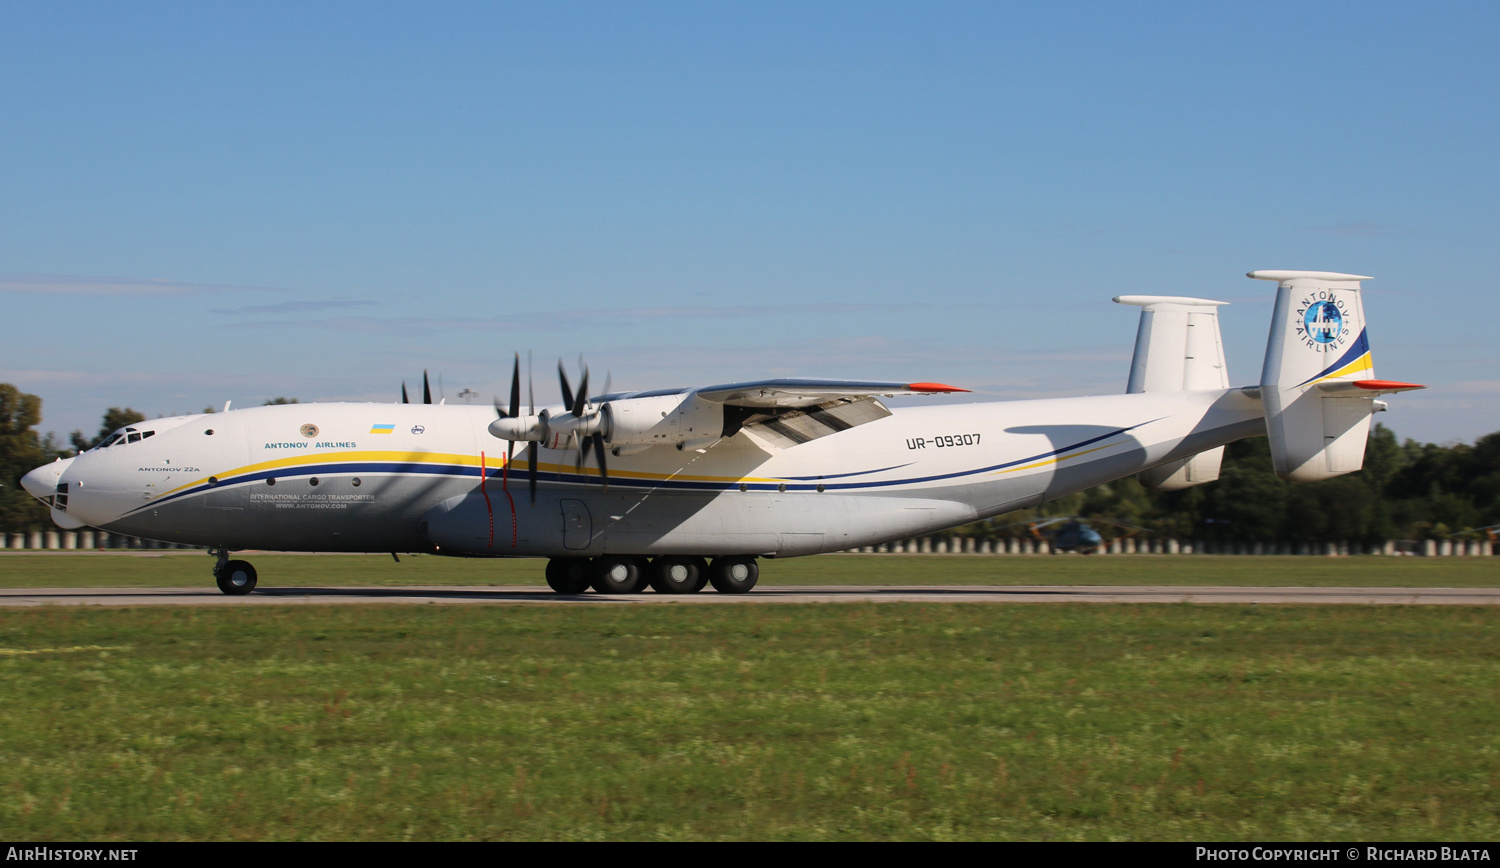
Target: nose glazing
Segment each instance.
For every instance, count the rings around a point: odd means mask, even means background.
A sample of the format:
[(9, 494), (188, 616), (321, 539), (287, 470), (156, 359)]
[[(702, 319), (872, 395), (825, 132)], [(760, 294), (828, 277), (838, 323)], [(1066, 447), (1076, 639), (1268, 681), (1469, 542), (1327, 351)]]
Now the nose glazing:
[(23, 488), (33, 496), (46, 501), (54, 494), (61, 475), (74, 460), (70, 458), (57, 460), (52, 463), (38, 467), (25, 474), (20, 481)]

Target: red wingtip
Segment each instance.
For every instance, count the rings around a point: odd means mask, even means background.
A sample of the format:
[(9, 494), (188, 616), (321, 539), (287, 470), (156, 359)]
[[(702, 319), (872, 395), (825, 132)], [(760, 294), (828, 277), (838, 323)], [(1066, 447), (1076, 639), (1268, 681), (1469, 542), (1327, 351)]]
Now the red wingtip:
[(1362, 389), (1377, 391), (1423, 389), (1425, 385), (1414, 384), (1387, 380), (1361, 380), (1354, 381), (1354, 385)]
[(915, 392), (936, 393), (956, 393), (969, 392), (970, 390), (938, 383), (914, 383), (907, 385), (910, 390)]

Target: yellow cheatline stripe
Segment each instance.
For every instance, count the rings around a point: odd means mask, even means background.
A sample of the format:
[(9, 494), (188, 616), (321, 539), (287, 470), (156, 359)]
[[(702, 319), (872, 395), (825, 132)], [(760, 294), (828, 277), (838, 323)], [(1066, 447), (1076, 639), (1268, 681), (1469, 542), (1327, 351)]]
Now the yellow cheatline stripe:
[(1372, 356), (1370, 352), (1366, 352), (1362, 356), (1339, 369), (1315, 380), (1307, 385), (1313, 385), (1328, 380), (1344, 377), (1357, 373), (1373, 369)]
[[(468, 466), (480, 467), (480, 456), (463, 454), (389, 451), (360, 451), (356, 452), (327, 452), (302, 454), (244, 466), (237, 469), (199, 478), (159, 494), (153, 500), (163, 498), (206, 483), (215, 476), (222, 483), (232, 483), (237, 477), (270, 470), (325, 464), (378, 462)], [(611, 472), (611, 477), (647, 481), (680, 480), (702, 482), (781, 482), (781, 477), (676, 475), (672, 474), (617, 470)], [(578, 473), (572, 465), (539, 462), (539, 470), (556, 473)], [(502, 453), (493, 457), (486, 456), (485, 465), (496, 470), (503, 469), (506, 462)]]
[[(241, 467), (233, 470), (202, 477), (157, 495), (156, 500), (205, 483), (215, 476), (223, 483), (232, 482), (235, 477), (262, 471), (338, 461), (368, 461), (458, 464), (479, 467), (479, 457), (448, 453), (403, 452), (391, 451), (363, 451), (359, 452), (327, 452), (303, 454)], [(503, 457), (496, 467), (503, 465)]]
[(1058, 463), (1064, 460), (1083, 456), (1098, 451), (1122, 444), (1106, 444), (1106, 445), (1064, 456), (1057, 456), (1026, 465), (994, 471), (990, 475), (998, 475), (1026, 470)]
[(102, 651), (129, 650), (130, 646), (108, 646), (88, 645), (86, 646), (73, 646), (54, 648), (30, 649), (14, 649), (0, 648), (0, 657), (32, 655), (51, 653), (74, 653), (92, 651)]

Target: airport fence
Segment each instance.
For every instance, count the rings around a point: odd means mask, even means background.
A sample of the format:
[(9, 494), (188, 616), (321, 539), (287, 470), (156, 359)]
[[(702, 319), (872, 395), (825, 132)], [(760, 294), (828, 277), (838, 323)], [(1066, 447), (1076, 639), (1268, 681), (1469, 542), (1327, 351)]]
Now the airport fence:
[[(1367, 555), (1374, 556), (1478, 557), (1494, 555), (1496, 543), (1490, 540), (1392, 540), (1370, 543), (1344, 541), (1262, 542), (1235, 542), (1199, 540), (1123, 538), (1110, 541), (1097, 549), (1099, 555), (1178, 555), (1335, 556)], [(930, 536), (847, 550), (851, 553), (994, 555), (1033, 555), (1054, 553), (1048, 539), (1005, 538), (1001, 539)]]
[(205, 547), (163, 542), (101, 531), (86, 530), (82, 531), (34, 530), (25, 532), (0, 532), (0, 549), (19, 550), (57, 550), (61, 551), (82, 550), (119, 549), (207, 550)]
[[(1307, 542), (1253, 543), (1198, 540), (1124, 538), (1107, 542), (1097, 554), (1105, 555), (1195, 555), (1316, 556), (1372, 555), (1377, 556), (1475, 557), (1495, 555), (1496, 542), (1489, 540), (1390, 540), (1369, 544), (1357, 542)], [(847, 550), (852, 553), (959, 555), (1033, 555), (1053, 553), (1049, 541), (1044, 539), (929, 536)], [(0, 549), (58, 551), (127, 549), (144, 550), (205, 550), (205, 547), (163, 542), (100, 531), (50, 531), (0, 532)]]

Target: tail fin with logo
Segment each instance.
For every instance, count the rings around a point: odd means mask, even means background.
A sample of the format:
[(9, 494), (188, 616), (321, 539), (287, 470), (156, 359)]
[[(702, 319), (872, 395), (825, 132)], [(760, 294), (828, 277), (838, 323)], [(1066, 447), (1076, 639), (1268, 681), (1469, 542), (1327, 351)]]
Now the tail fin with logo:
[(1298, 481), (1322, 480), (1361, 469), (1371, 416), (1375, 409), (1375, 395), (1424, 388), (1417, 385), (1375, 379), (1359, 284), (1369, 277), (1328, 272), (1296, 271), (1251, 271), (1247, 276), (1279, 283), (1260, 387), (1275, 470), (1283, 479)]

